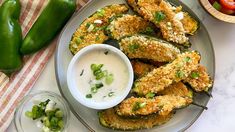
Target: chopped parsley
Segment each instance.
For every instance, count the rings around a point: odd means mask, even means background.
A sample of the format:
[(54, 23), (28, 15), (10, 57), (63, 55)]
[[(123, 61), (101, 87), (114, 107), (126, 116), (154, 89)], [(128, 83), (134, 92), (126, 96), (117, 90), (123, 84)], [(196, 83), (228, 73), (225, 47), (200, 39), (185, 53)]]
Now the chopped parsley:
[(155, 12), (155, 16), (154, 17), (155, 21), (159, 23), (160, 22), (166, 18), (164, 17), (166, 17), (164, 13), (160, 11), (156, 11), (158, 12)]
[(193, 79), (197, 79), (199, 77), (199, 73), (197, 72), (193, 72), (192, 71), (191, 76)]
[(134, 44), (129, 45), (129, 51), (133, 53), (135, 53), (136, 50), (140, 47), (139, 44), (134, 43)]
[(86, 28), (89, 28), (91, 24), (92, 23), (86, 23)]

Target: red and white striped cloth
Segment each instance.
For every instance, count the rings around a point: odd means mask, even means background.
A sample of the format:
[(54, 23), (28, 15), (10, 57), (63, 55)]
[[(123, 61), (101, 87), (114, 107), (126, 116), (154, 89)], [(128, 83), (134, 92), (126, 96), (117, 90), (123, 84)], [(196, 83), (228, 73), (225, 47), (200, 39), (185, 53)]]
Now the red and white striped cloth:
[[(6, 130), (11, 122), (13, 118), (15, 109), (18, 104), (25, 95), (29, 93), (40, 74), (43, 70), (46, 65), (46, 64), (54, 52), (56, 45), (56, 40), (54, 40), (51, 44), (51, 45), (44, 49), (34, 54), (35, 55), (25, 57), (25, 63), (23, 68), (17, 74), (13, 75), (10, 79), (4, 75), (5, 74), (0, 73), (0, 132), (2, 132)], [(39, 15), (42, 10), (48, 2), (48, 0), (20, 0), (21, 4), (21, 12), (20, 23), (22, 28), (23, 36), (25, 36)], [(84, 5), (88, 0), (77, 0), (77, 9), (78, 9)], [(4, 1), (5, 0), (0, 0), (0, 6)]]

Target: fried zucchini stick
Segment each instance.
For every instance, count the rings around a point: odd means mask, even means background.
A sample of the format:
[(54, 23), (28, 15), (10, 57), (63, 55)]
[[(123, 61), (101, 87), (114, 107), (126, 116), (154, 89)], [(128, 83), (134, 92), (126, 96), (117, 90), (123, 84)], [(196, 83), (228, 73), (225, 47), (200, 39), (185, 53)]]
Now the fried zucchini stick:
[(129, 58), (148, 59), (159, 62), (168, 62), (172, 61), (176, 58), (179, 53), (180, 55), (180, 50), (174, 46), (167, 42), (159, 39), (157, 39), (143, 35), (133, 35), (135, 36), (128, 37), (121, 39), (120, 43), (120, 48)]
[(185, 33), (187, 33), (186, 32), (182, 23), (178, 18), (177, 20), (176, 14), (172, 9), (174, 8), (170, 3), (164, 0), (127, 0), (129, 5), (133, 7), (133, 9), (146, 19), (152, 22), (158, 27), (161, 29), (162, 35), (165, 40), (170, 41), (187, 46), (189, 45), (189, 40)]
[(166, 95), (162, 96), (158, 96), (152, 99), (142, 98), (138, 98), (132, 97), (125, 100), (116, 107), (115, 108), (118, 115), (127, 117), (136, 116), (144, 116), (156, 113), (160, 115), (167, 115), (175, 109), (177, 109), (185, 107), (192, 103), (193, 100), (189, 98), (186, 97), (186, 98), (179, 96), (169, 95)]
[(189, 51), (191, 52), (186, 52), (179, 55), (177, 57), (173, 62), (159, 68), (157, 68), (152, 71), (145, 76), (141, 78), (136, 81), (133, 90), (134, 92), (141, 96), (145, 95), (151, 92), (153, 93), (157, 93), (163, 90), (167, 87), (174, 83), (179, 82), (185, 79), (190, 75), (192, 71), (196, 70), (200, 60), (200, 55), (195, 51)]
[(185, 82), (189, 84), (192, 88), (193, 89), (197, 92), (204, 92), (202, 91), (208, 92), (208, 91), (212, 86), (212, 82), (213, 82), (211, 78), (207, 72), (205, 67), (201, 65), (198, 65), (198, 68), (196, 70), (192, 71), (192, 72), (189, 77), (183, 80)]
[(108, 37), (109, 36), (105, 35), (105, 30), (106, 28), (109, 24), (109, 19), (113, 16), (118, 14), (122, 14), (127, 12), (128, 11), (128, 7), (124, 4), (119, 4), (121, 5), (115, 4), (113, 5), (107, 6), (101, 9), (100, 9), (95, 13), (84, 21), (78, 28), (73, 35), (69, 45), (69, 48), (72, 54), (76, 54), (78, 51), (87, 46), (93, 44), (97, 44), (102, 43), (108, 39)]
[(147, 21), (140, 17), (135, 15), (126, 14), (119, 17), (118, 17), (112, 21), (111, 22), (109, 26), (108, 26), (106, 31), (108, 35), (114, 39), (118, 40), (126, 36), (131, 36), (135, 34), (140, 33), (153, 34), (154, 32), (153, 25), (150, 25), (150, 22)]
[(115, 112), (114, 108), (112, 108), (110, 109), (104, 110), (100, 112), (99, 113), (99, 119), (100, 123), (102, 126), (116, 130), (135, 130), (153, 128), (151, 127), (162, 125), (169, 121), (172, 118), (173, 114), (174, 113), (170, 113), (167, 115), (162, 115), (154, 114), (147, 116), (144, 118), (137, 118), (133, 119), (129, 118), (125, 118), (121, 117)]

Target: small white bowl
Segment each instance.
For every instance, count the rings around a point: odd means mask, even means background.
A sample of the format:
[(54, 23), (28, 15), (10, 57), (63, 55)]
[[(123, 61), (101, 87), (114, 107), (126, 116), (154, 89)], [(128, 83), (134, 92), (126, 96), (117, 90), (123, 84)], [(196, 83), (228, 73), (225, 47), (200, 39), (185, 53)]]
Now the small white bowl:
[[(118, 104), (123, 100), (124, 100), (129, 93), (132, 87), (134, 76), (133, 69), (129, 59), (128, 58), (123, 52), (116, 48), (112, 46), (110, 46), (106, 44), (95, 44), (88, 46), (79, 51), (72, 59), (69, 65), (67, 73), (67, 81), (69, 89), (73, 97), (80, 103), (85, 106), (90, 108), (99, 110), (104, 109), (110, 108), (117, 105)], [(76, 75), (79, 75), (73, 71), (77, 71), (76, 68), (77, 68), (76, 65), (78, 62), (83, 56), (98, 50), (98, 51), (102, 50), (106, 50), (110, 51), (116, 55), (123, 61), (127, 69), (128, 73), (129, 76), (128, 81), (123, 93), (110, 99), (111, 100), (101, 102), (97, 102), (91, 99), (89, 99), (85, 97), (86, 95), (80, 91), (79, 92), (79, 87), (77, 83), (76, 82)]]

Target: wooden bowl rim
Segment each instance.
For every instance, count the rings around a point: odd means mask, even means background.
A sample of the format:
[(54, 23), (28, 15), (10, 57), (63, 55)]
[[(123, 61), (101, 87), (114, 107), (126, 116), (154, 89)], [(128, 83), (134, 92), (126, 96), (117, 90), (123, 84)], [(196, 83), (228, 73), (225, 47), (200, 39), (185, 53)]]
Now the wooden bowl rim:
[(217, 10), (210, 4), (209, 0), (200, 0), (200, 2), (203, 7), (209, 14), (218, 19), (222, 21), (231, 23), (235, 23), (235, 16), (225, 14)]

